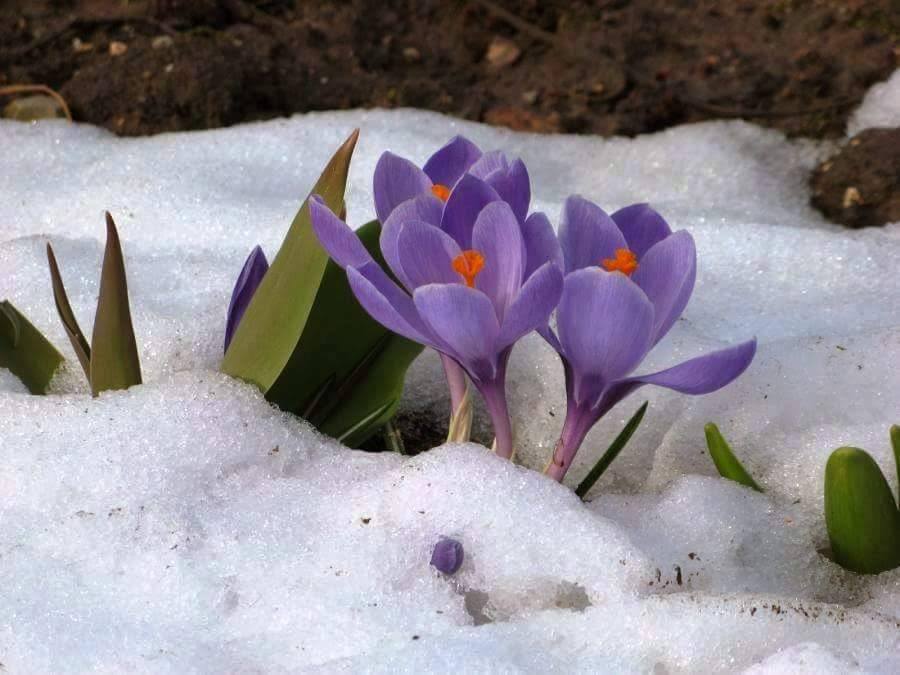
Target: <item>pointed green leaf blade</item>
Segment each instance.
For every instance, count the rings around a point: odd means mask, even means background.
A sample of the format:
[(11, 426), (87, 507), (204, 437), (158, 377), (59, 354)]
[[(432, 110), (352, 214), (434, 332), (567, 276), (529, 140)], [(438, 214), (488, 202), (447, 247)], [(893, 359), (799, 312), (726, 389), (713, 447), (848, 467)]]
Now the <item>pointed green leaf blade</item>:
[(715, 424), (709, 422), (705, 427), (705, 431), (707, 446), (717, 470), (721, 476), (739, 483), (759, 492), (763, 491), (741, 464), (735, 455)]
[(32, 394), (45, 394), (54, 374), (64, 359), (60, 353), (39, 330), (32, 325), (23, 314), (9, 302), (5, 300), (0, 303), (0, 366), (8, 369), (20, 379)]
[(608, 468), (625, 446), (639, 426), (650, 402), (644, 402), (636, 412), (629, 420), (604, 454), (578, 486), (575, 491), (577, 496), (583, 499), (597, 481)]
[(91, 352), (90, 347), (83, 333), (71, 308), (54, 253), (49, 242), (46, 247), (55, 304), (62, 323), (86, 377), (90, 383), (90, 366)]
[[(357, 301), (348, 283), (345, 271), (329, 260), (301, 338), (282, 372), (265, 397), (284, 409), (300, 413), (325, 433), (337, 438), (344, 437), (348, 445), (356, 447), (372, 435), (392, 416), (401, 393), (406, 370), (422, 350), (422, 346), (395, 335), (373, 320)], [(373, 221), (356, 230), (360, 239), (379, 264), (383, 264), (379, 247), (380, 223)], [(358, 422), (381, 408), (382, 414), (361, 427)], [(394, 401), (394, 406), (384, 407)]]
[[(294, 219), (283, 243), (248, 307), (235, 333), (222, 364), (223, 372), (257, 385), (265, 393), (271, 389), (287, 366), (303, 333), (318, 292), (328, 259), (311, 226), (307, 197)], [(358, 136), (357, 129), (334, 154), (310, 194), (318, 194), (336, 214), (342, 209), (349, 166)]]
[(126, 272), (119, 237), (111, 215), (106, 213), (107, 239), (101, 274), (99, 297), (92, 335), (90, 369), (90, 382), (93, 395), (97, 396), (102, 391), (124, 389), (142, 382), (136, 341), (131, 318), (127, 287)]
[(887, 481), (873, 458), (860, 448), (843, 447), (834, 451), (826, 464), (825, 477), (825, 517), (834, 560), (846, 569), (865, 574), (876, 574), (900, 566), (900, 514)]

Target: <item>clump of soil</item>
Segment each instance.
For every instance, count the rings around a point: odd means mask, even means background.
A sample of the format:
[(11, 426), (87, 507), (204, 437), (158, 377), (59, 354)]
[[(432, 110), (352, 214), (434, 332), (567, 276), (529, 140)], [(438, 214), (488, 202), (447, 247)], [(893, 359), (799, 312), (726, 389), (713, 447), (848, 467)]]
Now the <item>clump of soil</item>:
[(413, 106), (528, 131), (634, 135), (698, 120), (742, 117), (795, 134), (817, 137), (841, 135), (848, 113), (872, 83), (886, 78), (896, 65), (900, 17), (892, 0), (787, 0), (668, 2), (653, 0), (476, 0), (445, 2), (434, 0), (324, 0), (316, 3), (281, 0), (36, 0), (0, 5), (0, 83), (42, 83), (60, 90), (77, 118), (128, 135), (213, 127), (313, 110), (365, 107)]
[(890, 222), (900, 222), (900, 128), (865, 130), (850, 140), (839, 153), (820, 164), (811, 176), (812, 203), (831, 220), (855, 228), (881, 225)]

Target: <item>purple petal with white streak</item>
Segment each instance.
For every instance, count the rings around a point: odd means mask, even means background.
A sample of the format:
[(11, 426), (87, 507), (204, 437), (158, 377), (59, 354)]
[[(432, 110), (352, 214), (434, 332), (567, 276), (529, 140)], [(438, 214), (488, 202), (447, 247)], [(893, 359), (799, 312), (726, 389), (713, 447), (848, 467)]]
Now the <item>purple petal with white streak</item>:
[(467, 173), (462, 177), (453, 190), (444, 208), (441, 223), (441, 228), (456, 240), (461, 249), (466, 250), (472, 248), (472, 232), (477, 216), (488, 203), (501, 200), (499, 196), (493, 188), (483, 181)]
[(495, 171), (488, 175), (484, 180), (496, 190), (501, 199), (509, 204), (520, 223), (525, 221), (530, 203), (531, 197), (529, 174), (525, 165), (521, 159), (517, 159), (508, 168)]
[(541, 212), (535, 212), (528, 216), (521, 229), (525, 245), (526, 255), (525, 278), (527, 279), (536, 270), (547, 262), (554, 262), (562, 271), (563, 267), (563, 259), (559, 241), (547, 216)]
[(502, 350), (534, 330), (547, 327), (549, 318), (559, 301), (563, 287), (563, 277), (561, 271), (555, 264), (547, 262), (528, 278), (511, 304), (502, 323), (497, 349)]
[(404, 202), (395, 208), (382, 226), (380, 237), (380, 244), (381, 250), (387, 264), (403, 285), (412, 291), (412, 286), (403, 273), (397, 243), (401, 228), (406, 222), (415, 221), (421, 221), (439, 227), (444, 206), (443, 202), (429, 192)]
[(669, 236), (672, 232), (668, 224), (661, 215), (644, 202), (627, 206), (615, 212), (611, 216), (624, 236), (629, 249), (636, 254), (639, 260), (654, 245)]
[(383, 270), (374, 261), (358, 269), (348, 266), (347, 274), (350, 287), (363, 308), (377, 321), (390, 330), (413, 341), (435, 347), (435, 342), (420, 318), (411, 298), (391, 280)]
[(614, 258), (616, 249), (628, 247), (625, 239), (616, 224), (608, 214), (595, 204), (577, 195), (572, 195), (565, 201), (561, 220), (559, 238), (567, 274), (579, 269), (601, 265), (603, 259)]
[(424, 172), (434, 184), (439, 184), (452, 188), (467, 170), (481, 157), (482, 153), (479, 147), (461, 135), (457, 135), (432, 155), (423, 167)]
[(684, 310), (691, 296), (696, 276), (697, 261), (694, 240), (687, 231), (682, 230), (653, 245), (640, 260), (637, 269), (630, 278), (642, 289), (653, 304), (655, 317), (653, 344), (657, 343), (670, 329)]
[(522, 284), (525, 266), (524, 249), (520, 227), (515, 215), (508, 204), (501, 201), (489, 203), (479, 214), (473, 230), (472, 247), (484, 256), (484, 267), (475, 282), (476, 287), (489, 297), (494, 305), (499, 323), (503, 322), (506, 311)]
[(419, 221), (410, 221), (402, 226), (398, 239), (398, 246), (401, 268), (412, 289), (425, 285), (435, 283), (449, 284), (462, 283), (462, 278), (453, 268), (452, 262), (461, 252), (459, 247), (453, 239), (439, 228)]
[(649, 349), (651, 342), (654, 315), (652, 305), (643, 292), (623, 274), (617, 272), (609, 273), (596, 267), (574, 272), (566, 276), (557, 315), (559, 338), (564, 354), (572, 369), (575, 380), (574, 390), (577, 403), (591, 405), (600, 395), (605, 385), (626, 375), (638, 365)]
[(400, 157), (389, 152), (384, 152), (380, 158), (375, 169), (373, 181), (373, 189), (377, 218), (383, 224), (394, 209), (402, 203), (422, 193), (430, 190), (432, 183), (425, 172), (407, 159)]
[(312, 227), (323, 247), (337, 264), (342, 268), (362, 266), (373, 259), (354, 231), (343, 221), (335, 215), (319, 196), (315, 195), (309, 201), (310, 216)]
[(462, 285), (449, 285), (435, 284), (418, 288), (414, 293), (413, 299), (421, 317), (435, 335), (441, 339), (452, 351), (451, 355), (464, 367), (472, 378), (479, 381), (492, 380), (496, 374), (496, 363), (497, 351), (495, 347), (500, 328), (492, 303), (482, 292)]

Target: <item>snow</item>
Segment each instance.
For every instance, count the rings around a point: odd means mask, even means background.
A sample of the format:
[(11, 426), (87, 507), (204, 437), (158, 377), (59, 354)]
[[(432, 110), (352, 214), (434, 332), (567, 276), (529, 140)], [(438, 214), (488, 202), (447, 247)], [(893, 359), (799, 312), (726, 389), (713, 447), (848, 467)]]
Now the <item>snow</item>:
[(900, 68), (887, 81), (873, 86), (866, 95), (861, 105), (851, 117), (848, 126), (848, 136), (853, 136), (868, 128), (887, 128), (900, 126)]
[[(816, 551), (826, 545), (821, 490), (825, 459), (838, 445), (855, 444), (871, 452), (896, 488), (887, 430), (898, 419), (900, 338), (900, 224), (852, 232), (827, 223), (808, 206), (807, 173), (829, 148), (740, 122), (698, 124), (630, 140), (523, 135), (416, 111), (320, 113), (214, 131), (125, 140), (81, 125), (0, 123), (0, 146), (7, 151), (0, 179), (0, 298), (12, 299), (68, 357), (49, 397), (31, 397), (13, 376), (0, 368), (0, 659), (11, 673), (606, 672), (890, 673), (900, 671), (900, 570), (866, 578), (844, 572)], [(351, 174), (348, 211), (355, 224), (372, 217), (370, 173), (385, 148), (421, 161), (454, 132), (523, 157), (531, 170), (536, 204), (556, 221), (563, 197), (577, 191), (611, 209), (648, 199), (678, 228), (690, 229), (698, 243), (700, 266), (697, 287), (686, 314), (643, 367), (663, 366), (754, 334), (761, 340), (757, 360), (743, 377), (723, 391), (696, 399), (646, 387), (619, 406), (589, 437), (569, 478), (576, 483), (643, 399), (651, 402), (644, 424), (585, 503), (540, 474), (565, 412), (559, 363), (539, 338), (527, 338), (512, 355), (510, 394), (523, 467), (497, 459), (478, 445), (444, 446), (414, 458), (350, 451), (267, 404), (255, 390), (217, 373), (230, 286), (254, 243), (274, 253), (297, 206), (329, 154), (355, 125), (363, 131)], [(52, 240), (75, 311), (87, 331), (96, 300), (105, 208), (120, 224), (145, 385), (91, 399), (53, 307), (43, 245)], [(714, 420), (767, 493), (762, 495), (718, 478), (704, 448), (703, 423)], [(413, 367), (404, 401), (407, 411), (444, 411), (448, 405), (435, 356), (426, 353)], [(428, 565), (434, 543), (445, 535), (465, 545), (465, 564), (449, 578)], [(867, 98), (852, 124), (891, 119), (897, 76)]]

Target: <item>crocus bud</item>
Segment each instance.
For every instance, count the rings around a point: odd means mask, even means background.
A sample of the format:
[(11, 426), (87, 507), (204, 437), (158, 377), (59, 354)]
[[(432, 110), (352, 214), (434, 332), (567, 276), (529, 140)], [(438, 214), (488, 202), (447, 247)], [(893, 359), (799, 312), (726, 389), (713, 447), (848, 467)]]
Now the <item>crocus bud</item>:
[(241, 272), (233, 290), (227, 314), (226, 330), (224, 348), (227, 351), (239, 323), (251, 300), (267, 271), (269, 266), (265, 255), (260, 246), (255, 246), (245, 262)]
[(445, 574), (450, 575), (456, 573), (462, 564), (464, 559), (464, 550), (462, 545), (459, 541), (449, 538), (443, 538), (435, 545), (430, 563), (433, 566), (439, 571)]

